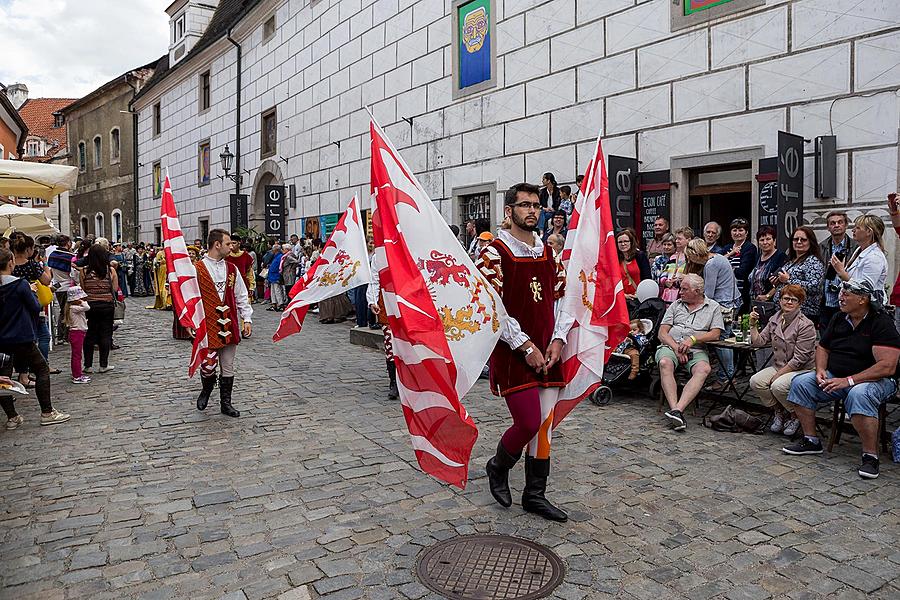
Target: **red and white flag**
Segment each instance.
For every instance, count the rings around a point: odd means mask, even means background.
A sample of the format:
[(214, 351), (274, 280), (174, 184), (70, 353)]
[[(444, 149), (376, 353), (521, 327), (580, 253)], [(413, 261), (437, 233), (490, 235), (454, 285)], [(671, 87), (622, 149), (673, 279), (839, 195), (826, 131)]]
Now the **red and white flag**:
[(337, 295), (359, 286), (369, 284), (371, 278), (365, 234), (359, 209), (358, 198), (354, 195), (325, 244), (319, 258), (307, 271), (306, 275), (294, 285), (289, 294), (292, 299), (283, 313), (278, 329), (273, 336), (273, 341), (278, 341), (301, 330), (309, 305)]
[(189, 376), (193, 376), (207, 354), (207, 336), (204, 310), (195, 267), (190, 259), (180, 224), (168, 175), (166, 175), (163, 190), (160, 214), (161, 226), (167, 270), (167, 278), (173, 305), (181, 325), (196, 331), (189, 368)]
[(620, 271), (610, 206), (607, 172), (600, 139), (598, 135), (594, 155), (586, 172), (570, 222), (562, 257), (566, 270), (566, 288), (560, 309), (575, 317), (575, 323), (569, 333), (561, 358), (566, 387), (561, 390), (554, 413), (554, 428), (581, 400), (600, 387), (605, 362), (611, 353), (629, 332), (629, 318)]
[(469, 458), (477, 436), (477, 428), (460, 400), (477, 380), (499, 337), (502, 323), (507, 317), (499, 296), (477, 269), (403, 159), (373, 119), (371, 123), (371, 183), (373, 198), (373, 231), (376, 245), (375, 258), (388, 320), (393, 334), (393, 346), (401, 403), (419, 465), (426, 473), (462, 489), (466, 486)]

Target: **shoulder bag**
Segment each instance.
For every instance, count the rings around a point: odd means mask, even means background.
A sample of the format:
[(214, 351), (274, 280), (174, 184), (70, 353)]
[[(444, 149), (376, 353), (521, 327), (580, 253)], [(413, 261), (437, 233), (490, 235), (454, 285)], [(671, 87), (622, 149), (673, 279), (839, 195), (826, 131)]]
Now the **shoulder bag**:
[(119, 299), (117, 291), (113, 289), (111, 275), (110, 278), (110, 288), (113, 301), (113, 321), (120, 321), (124, 320), (125, 316), (126, 305), (124, 301)]

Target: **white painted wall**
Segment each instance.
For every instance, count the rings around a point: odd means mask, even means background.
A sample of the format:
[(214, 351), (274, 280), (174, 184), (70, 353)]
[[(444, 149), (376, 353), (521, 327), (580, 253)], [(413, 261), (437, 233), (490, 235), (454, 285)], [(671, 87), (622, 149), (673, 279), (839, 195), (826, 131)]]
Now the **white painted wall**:
[[(765, 6), (672, 34), (668, 0), (497, 0), (498, 88), (454, 102), (451, 98), (450, 0), (322, 0), (310, 8), (308, 0), (268, 0), (244, 20), (259, 24), (238, 36), (244, 48), (242, 141), (245, 193), (250, 194), (260, 163), (260, 114), (275, 105), (278, 112), (278, 153), (289, 162), (276, 161), (286, 184), (295, 184), (300, 198), (289, 219), (289, 232), (299, 231), (299, 217), (340, 211), (353, 193), (368, 197), (368, 117), (362, 106), (369, 105), (447, 219), (453, 218), (453, 189), (491, 182), (500, 190), (523, 179), (538, 183), (543, 171), (555, 171), (559, 182), (569, 182), (586, 166), (598, 128), (606, 131), (605, 151), (639, 157), (643, 170), (666, 169), (672, 156), (761, 145), (774, 156), (778, 128), (796, 132), (809, 138), (834, 132), (839, 138), (839, 204), (849, 203), (853, 212), (881, 211), (885, 194), (897, 187), (898, 133), (900, 122), (900, 1), (872, 0), (835, 11), (833, 0), (769, 0)], [(215, 174), (220, 174), (217, 158), (227, 142), (234, 151), (235, 51), (226, 44), (211, 62), (190, 64), (191, 75), (162, 94), (163, 135), (151, 138), (151, 105), (166, 82), (139, 103), (140, 184), (142, 239), (151, 240), (160, 202), (151, 198), (151, 164), (158, 159), (169, 169), (187, 238), (196, 236), (198, 219), (209, 217), (210, 227), (228, 226), (231, 182), (214, 179), (209, 187), (197, 187), (197, 144), (210, 138)], [(197, 74), (212, 65), (212, 109), (198, 115)], [(810, 178), (806, 198), (806, 219), (818, 224), (835, 201), (813, 200)], [(274, 39), (262, 44), (262, 22), (274, 11), (278, 22)]]

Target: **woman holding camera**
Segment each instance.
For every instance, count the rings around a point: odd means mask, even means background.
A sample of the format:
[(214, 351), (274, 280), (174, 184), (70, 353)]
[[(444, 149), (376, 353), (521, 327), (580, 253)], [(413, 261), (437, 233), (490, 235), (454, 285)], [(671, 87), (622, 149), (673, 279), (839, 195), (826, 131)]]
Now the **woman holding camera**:
[(852, 279), (869, 281), (879, 296), (880, 304), (884, 304), (884, 292), (887, 275), (887, 262), (884, 250), (884, 244), (883, 240), (885, 228), (883, 220), (872, 215), (862, 215), (855, 220), (853, 232), (853, 239), (859, 245), (846, 261), (841, 259), (838, 255), (833, 255), (830, 260), (830, 265), (843, 283)]
[(813, 369), (815, 364), (816, 332), (815, 324), (799, 310), (807, 295), (801, 285), (789, 284), (782, 289), (779, 302), (780, 310), (773, 315), (763, 328), (759, 330), (760, 314), (755, 309), (749, 314), (751, 346), (758, 348), (769, 347), (773, 353), (772, 364), (762, 369), (752, 376), (749, 383), (764, 404), (775, 409), (775, 416), (770, 428), (771, 432), (793, 436), (799, 428), (799, 422), (792, 413), (792, 405), (787, 400), (791, 382), (795, 376)]

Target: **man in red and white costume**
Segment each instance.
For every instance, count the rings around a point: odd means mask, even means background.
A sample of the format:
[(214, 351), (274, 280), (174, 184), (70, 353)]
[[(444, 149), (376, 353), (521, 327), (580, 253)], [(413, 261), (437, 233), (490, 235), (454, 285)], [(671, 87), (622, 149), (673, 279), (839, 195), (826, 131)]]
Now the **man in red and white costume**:
[[(207, 243), (208, 253), (195, 264), (205, 317), (208, 343), (208, 353), (200, 367), (203, 389), (197, 400), (197, 410), (205, 410), (216, 381), (216, 368), (220, 369), (219, 383), (221, 412), (229, 417), (237, 417), (241, 414), (232, 405), (232, 393), (234, 382), (234, 363), (237, 346), (242, 336), (250, 337), (252, 329), (251, 323), (253, 310), (249, 302), (248, 293), (244, 280), (235, 265), (225, 260), (231, 251), (231, 239), (229, 233), (221, 229), (214, 229), (209, 232)], [(238, 317), (243, 321), (243, 327), (239, 328)]]
[(499, 442), (495, 456), (487, 463), (490, 490), (496, 501), (507, 508), (512, 502), (507, 476), (527, 446), (525, 465), (526, 484), (522, 496), (523, 509), (548, 519), (564, 523), (568, 515), (544, 498), (550, 464), (549, 457), (554, 408), (560, 391), (565, 385), (560, 358), (568, 333), (574, 323), (573, 317), (557, 309), (557, 301), (564, 296), (566, 276), (563, 266), (556, 259), (552, 250), (543, 244), (537, 230), (541, 208), (537, 186), (521, 182), (507, 190), (505, 196), (505, 224), (494, 241), (483, 250), (478, 260), (478, 268), (500, 293), (509, 316), (501, 330), (501, 339), (490, 359), (491, 391), (504, 397), (513, 421)]

